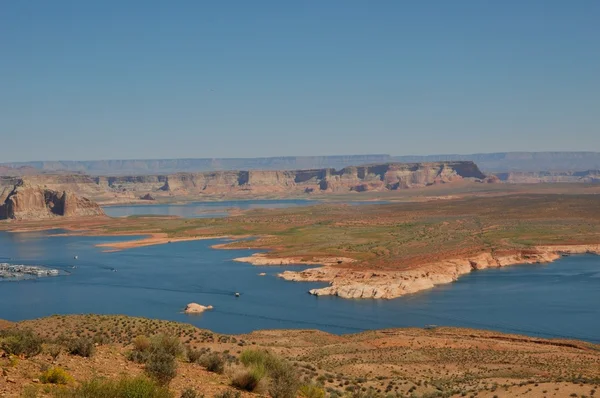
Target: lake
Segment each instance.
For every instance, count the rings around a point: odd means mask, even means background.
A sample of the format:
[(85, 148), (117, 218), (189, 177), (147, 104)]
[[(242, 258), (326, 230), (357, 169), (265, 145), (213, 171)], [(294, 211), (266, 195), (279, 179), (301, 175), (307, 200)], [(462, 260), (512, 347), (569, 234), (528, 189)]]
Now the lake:
[(391, 202), (382, 200), (356, 201), (328, 202), (324, 202), (316, 200), (298, 199), (286, 199), (272, 200), (267, 199), (263, 200), (244, 200), (222, 201), (194, 202), (179, 204), (145, 204), (129, 205), (131, 204), (102, 207), (106, 214), (111, 217), (120, 217), (136, 215), (160, 215), (175, 216), (187, 218), (203, 218), (226, 217), (229, 209), (236, 208), (244, 210), (267, 208), (282, 208), (314, 205), (326, 203), (341, 203), (354, 206), (361, 205), (386, 204)]
[[(58, 314), (92, 313), (107, 314), (122, 314), (186, 322), (221, 333), (243, 333), (258, 329), (291, 328), (318, 329), (334, 333), (347, 333), (365, 330), (395, 327), (422, 327), (429, 324), (483, 328), (546, 337), (569, 337), (600, 343), (600, 257), (588, 255), (566, 257), (554, 263), (545, 265), (526, 265), (478, 271), (463, 277), (457, 282), (393, 300), (347, 300), (334, 297), (317, 297), (306, 294), (309, 289), (324, 285), (317, 283), (286, 282), (276, 277), (277, 272), (295, 267), (259, 267), (232, 261), (234, 257), (247, 256), (254, 252), (246, 250), (214, 250), (209, 247), (219, 241), (192, 241), (145, 247), (110, 253), (102, 252), (95, 244), (126, 239), (121, 237), (57, 236), (60, 231), (14, 233), (0, 232), (0, 261), (15, 264), (41, 265), (69, 272), (69, 275), (22, 281), (0, 281), (0, 318), (14, 321)], [(189, 301), (216, 307), (213, 311), (194, 316), (180, 313)], [(234, 298), (234, 292), (240, 292), (242, 297)], [(258, 276), (265, 271), (268, 276)]]
[(281, 208), (311, 205), (321, 203), (317, 201), (301, 199), (283, 199), (279, 200), (245, 200), (223, 201), (193, 202), (181, 204), (149, 204), (129, 205), (107, 206), (102, 208), (108, 216), (115, 217), (119, 217), (135, 215), (160, 215), (177, 216), (187, 218), (203, 218), (224, 217), (228, 215), (228, 209), (237, 208), (244, 210), (264, 208)]

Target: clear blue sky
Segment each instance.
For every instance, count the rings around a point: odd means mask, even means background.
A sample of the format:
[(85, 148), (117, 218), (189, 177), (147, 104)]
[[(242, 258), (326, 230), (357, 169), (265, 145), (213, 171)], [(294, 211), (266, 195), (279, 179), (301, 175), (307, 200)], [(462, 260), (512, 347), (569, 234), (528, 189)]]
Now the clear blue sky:
[(0, 162), (26, 160), (203, 157), (238, 157), (366, 153), (415, 154), (556, 150), (600, 150), (600, 0), (405, 1), (401, 0), (207, 1), (98, 0), (94, 1), (33, 0), (0, 2)]

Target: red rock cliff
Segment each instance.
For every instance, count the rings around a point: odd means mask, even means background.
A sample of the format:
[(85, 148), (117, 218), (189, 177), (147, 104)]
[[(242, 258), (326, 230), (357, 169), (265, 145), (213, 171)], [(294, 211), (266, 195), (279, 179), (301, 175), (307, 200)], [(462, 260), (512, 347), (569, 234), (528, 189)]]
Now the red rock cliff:
[(98, 204), (86, 198), (79, 196), (72, 192), (66, 191), (61, 192), (52, 190), (20, 180), (15, 186), (0, 206), (0, 219), (31, 220), (51, 218), (56, 216), (75, 217), (103, 216), (105, 214)]

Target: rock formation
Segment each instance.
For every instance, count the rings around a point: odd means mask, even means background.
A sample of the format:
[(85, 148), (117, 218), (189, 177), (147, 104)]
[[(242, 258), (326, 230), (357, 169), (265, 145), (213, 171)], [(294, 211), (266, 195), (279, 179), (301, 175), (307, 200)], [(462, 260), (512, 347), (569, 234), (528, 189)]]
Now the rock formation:
[(570, 171), (566, 172), (550, 172), (546, 171), (542, 172), (517, 172), (497, 173), (496, 176), (500, 181), (511, 183), (592, 183), (596, 183), (600, 182), (600, 170), (587, 170), (574, 172)]
[[(478, 255), (466, 258), (451, 259), (431, 264), (415, 270), (391, 271), (361, 271), (336, 267), (330, 263), (322, 267), (309, 269), (302, 271), (285, 271), (277, 275), (285, 280), (311, 282), (326, 282), (330, 285), (323, 288), (313, 289), (308, 292), (314, 295), (331, 295), (346, 298), (361, 298), (390, 299), (432, 288), (437, 285), (455, 282), (459, 277), (472, 271), (521, 264), (547, 263), (558, 259), (564, 254), (581, 254), (585, 253), (600, 254), (600, 245), (558, 245), (556, 246), (541, 246), (527, 250), (521, 250), (509, 252), (482, 253)], [(276, 262), (272, 257), (271, 261)]]
[(72, 217), (79, 217), (102, 216), (105, 214), (98, 204), (86, 198), (77, 195), (69, 191), (56, 191), (32, 184), (24, 180), (20, 180), (6, 197), (2, 205), (0, 205), (0, 219), (31, 220), (44, 219), (57, 216)]
[(184, 310), (184, 313), (189, 314), (199, 314), (204, 312), (208, 310), (212, 310), (214, 308), (211, 305), (205, 306), (195, 303), (189, 303)]
[(416, 163), (412, 164), (396, 163), (347, 167), (337, 171), (333, 169), (300, 170), (290, 171), (229, 171), (198, 173), (180, 173), (167, 176), (166, 181), (161, 190), (178, 194), (223, 193), (238, 191), (249, 191), (257, 193), (276, 192), (339, 192), (383, 190), (395, 190), (419, 187), (468, 179), (483, 181), (486, 177), (473, 162), (437, 162), (435, 163)]
[[(390, 163), (348, 167), (338, 170), (331, 168), (299, 170), (267, 170), (221, 171), (159, 175), (93, 177), (81, 174), (70, 175), (62, 174), (44, 174), (26, 177), (28, 182), (55, 191), (70, 191), (98, 202), (107, 203), (133, 202), (155, 198), (162, 196), (241, 196), (271, 194), (271, 193), (297, 195), (306, 194), (399, 190), (438, 184), (450, 183), (466, 179), (474, 181), (486, 182), (490, 181), (473, 162), (459, 162), (411, 163)], [(16, 177), (0, 177), (0, 192), (10, 192), (15, 183)]]

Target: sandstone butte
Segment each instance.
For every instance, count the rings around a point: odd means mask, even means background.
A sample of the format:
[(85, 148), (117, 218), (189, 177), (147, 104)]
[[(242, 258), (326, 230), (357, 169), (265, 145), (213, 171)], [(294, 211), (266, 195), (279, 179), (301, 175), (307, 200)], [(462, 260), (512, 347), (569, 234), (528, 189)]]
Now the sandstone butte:
[(50, 218), (58, 216), (67, 217), (83, 217), (104, 216), (104, 213), (98, 204), (86, 198), (81, 197), (70, 191), (56, 191), (37, 185), (31, 184), (24, 180), (19, 180), (10, 192), (5, 197), (3, 202), (0, 206), (0, 219), (27, 220), (37, 220)]
[(528, 264), (552, 262), (566, 254), (583, 254), (588, 253), (600, 255), (600, 245), (557, 245), (555, 246), (539, 246), (533, 249), (503, 254), (482, 253), (472, 257), (446, 260), (430, 264), (413, 270), (393, 271), (370, 271), (366, 270), (354, 271), (352, 269), (335, 267), (342, 262), (353, 262), (351, 259), (329, 257), (316, 259), (310, 262), (304, 262), (297, 258), (268, 258), (261, 254), (235, 259), (239, 261), (248, 262), (256, 265), (311, 264), (319, 263), (323, 266), (302, 271), (285, 271), (277, 275), (287, 281), (310, 282), (321, 282), (330, 283), (326, 288), (312, 289), (308, 293), (315, 295), (331, 295), (351, 299), (391, 299), (433, 288), (437, 285), (450, 283), (456, 281), (459, 277), (472, 271), (521, 264)]

